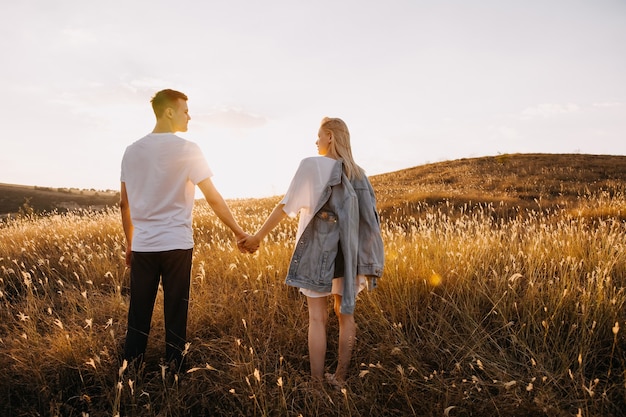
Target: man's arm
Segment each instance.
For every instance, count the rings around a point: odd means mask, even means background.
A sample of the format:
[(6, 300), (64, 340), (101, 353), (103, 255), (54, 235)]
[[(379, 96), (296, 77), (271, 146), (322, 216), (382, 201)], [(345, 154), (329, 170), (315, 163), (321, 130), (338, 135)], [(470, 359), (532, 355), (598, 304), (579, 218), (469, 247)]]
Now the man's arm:
[(125, 183), (121, 181), (120, 204), (120, 208), (123, 228), (126, 239), (126, 265), (130, 266), (131, 257), (132, 249), (132, 242), (134, 227), (132, 223), (129, 203)]
[(239, 225), (235, 219), (229, 207), (221, 195), (218, 191), (210, 178), (208, 178), (198, 183), (198, 186), (202, 192), (207, 202), (221, 221), (234, 232), (237, 241), (245, 238), (248, 236)]

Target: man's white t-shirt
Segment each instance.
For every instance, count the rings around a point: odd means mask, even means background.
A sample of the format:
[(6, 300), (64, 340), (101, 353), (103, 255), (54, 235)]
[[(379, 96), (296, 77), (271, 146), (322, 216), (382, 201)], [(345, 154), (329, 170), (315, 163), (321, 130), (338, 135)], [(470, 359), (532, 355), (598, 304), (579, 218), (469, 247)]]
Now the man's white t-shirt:
[(296, 240), (296, 243), (310, 221), (315, 215), (315, 207), (321, 197), (323, 191), (329, 180), (333, 168), (338, 161), (327, 157), (318, 156), (306, 158), (302, 160), (281, 203), (284, 205), (283, 209), (288, 216), (294, 217), (300, 213)]
[(181, 138), (171, 133), (151, 133), (127, 147), (122, 160), (121, 169), (121, 181), (125, 183), (134, 231), (132, 243), (133, 251), (146, 252), (166, 251), (176, 249), (190, 249), (194, 246), (192, 224), (192, 211), (195, 198), (195, 188), (197, 184), (213, 175), (199, 146), (192, 142)]

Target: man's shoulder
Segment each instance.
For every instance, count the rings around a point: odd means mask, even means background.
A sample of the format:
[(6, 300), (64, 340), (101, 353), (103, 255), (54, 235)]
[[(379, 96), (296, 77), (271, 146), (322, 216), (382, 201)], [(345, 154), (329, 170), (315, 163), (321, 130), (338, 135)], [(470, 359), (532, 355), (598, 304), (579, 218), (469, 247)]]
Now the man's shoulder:
[(149, 142), (153, 134), (149, 133), (140, 138), (135, 140), (128, 145), (127, 148), (128, 149), (139, 147)]
[(161, 145), (172, 144), (181, 145), (185, 145), (193, 147), (198, 147), (198, 145), (194, 142), (186, 139), (173, 133), (150, 133), (133, 142), (127, 146), (127, 149), (142, 147), (147, 147)]

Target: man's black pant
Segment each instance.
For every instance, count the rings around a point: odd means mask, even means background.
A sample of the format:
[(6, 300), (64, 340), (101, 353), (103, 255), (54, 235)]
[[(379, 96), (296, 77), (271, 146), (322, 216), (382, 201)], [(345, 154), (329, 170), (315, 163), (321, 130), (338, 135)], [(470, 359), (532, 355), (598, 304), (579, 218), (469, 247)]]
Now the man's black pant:
[(147, 343), (156, 296), (160, 282), (162, 283), (164, 299), (164, 312), (166, 339), (166, 359), (168, 363), (175, 359), (177, 366), (182, 366), (182, 353), (185, 347), (187, 319), (189, 300), (190, 279), (193, 249), (158, 252), (133, 252), (131, 261), (130, 284), (130, 303), (128, 315), (128, 322), (124, 353), (125, 358), (130, 362), (135, 359), (142, 359), (146, 349)]

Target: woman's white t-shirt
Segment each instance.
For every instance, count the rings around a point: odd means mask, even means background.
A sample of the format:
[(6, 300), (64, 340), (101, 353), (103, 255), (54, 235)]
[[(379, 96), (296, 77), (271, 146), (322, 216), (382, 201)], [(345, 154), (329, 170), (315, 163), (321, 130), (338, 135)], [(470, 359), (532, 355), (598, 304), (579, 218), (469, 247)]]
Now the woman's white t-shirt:
[(163, 251), (177, 249), (189, 249), (193, 247), (192, 213), (195, 197), (195, 188), (197, 184), (213, 175), (198, 145), (170, 133), (151, 133), (127, 147), (121, 164), (121, 182), (125, 183), (134, 230), (132, 244), (133, 251), (144, 252)]
[(281, 203), (284, 205), (283, 209), (288, 216), (295, 217), (299, 214), (299, 222), (296, 237), (297, 242), (315, 213), (315, 207), (322, 195), (322, 193), (329, 180), (333, 168), (338, 161), (330, 158), (320, 156), (306, 158), (302, 160)]

